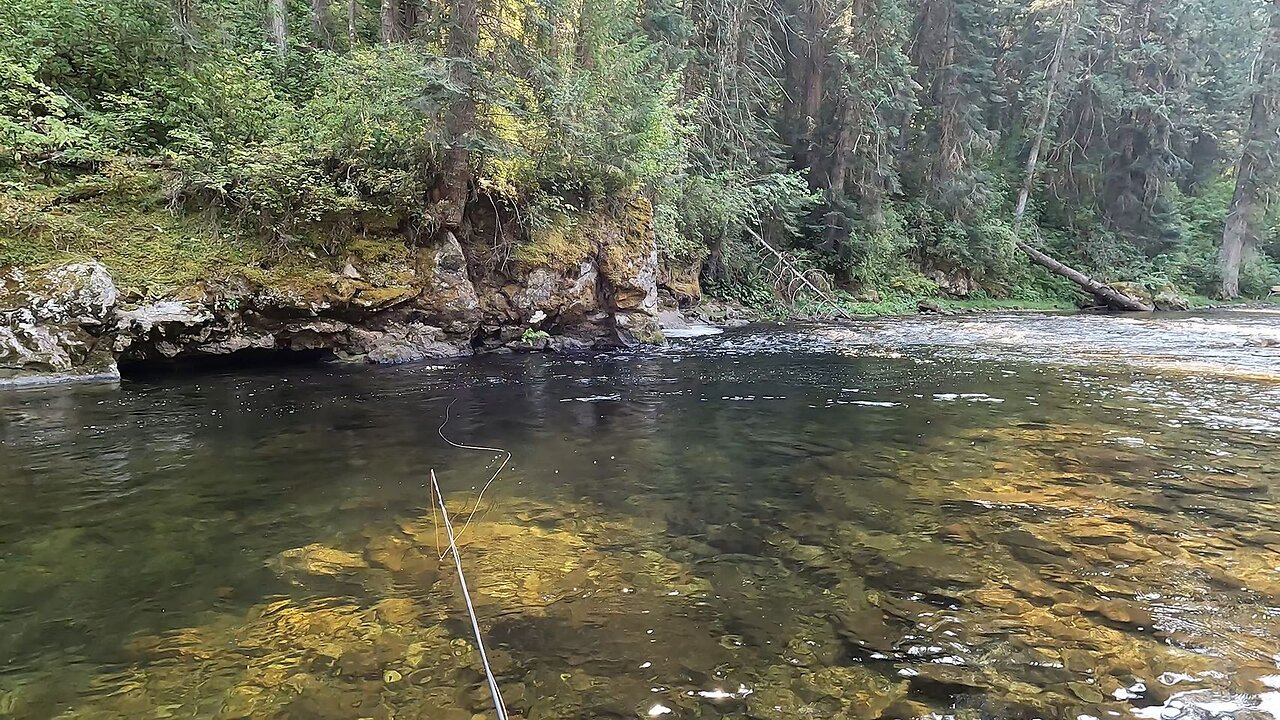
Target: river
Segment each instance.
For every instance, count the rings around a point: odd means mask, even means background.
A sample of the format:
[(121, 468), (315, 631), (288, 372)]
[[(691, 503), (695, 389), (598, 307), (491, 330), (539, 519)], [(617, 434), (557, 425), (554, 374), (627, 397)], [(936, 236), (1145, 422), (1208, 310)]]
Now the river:
[[(140, 378), (120, 384), (0, 393), (0, 718), (270, 718), (466, 720), (494, 715), (427, 487), (428, 470), (439, 474), (498, 679), (513, 716), (536, 720), (583, 718), (1097, 718), (1280, 718), (1280, 313), (1244, 310), (1138, 317), (1018, 314), (744, 328), (677, 340), (662, 348), (577, 357), (491, 355), (464, 362), (373, 369), (330, 365)], [(503, 454), (452, 447), (437, 431), (449, 413), (443, 434), (456, 443), (505, 449), (512, 461), (471, 509)]]

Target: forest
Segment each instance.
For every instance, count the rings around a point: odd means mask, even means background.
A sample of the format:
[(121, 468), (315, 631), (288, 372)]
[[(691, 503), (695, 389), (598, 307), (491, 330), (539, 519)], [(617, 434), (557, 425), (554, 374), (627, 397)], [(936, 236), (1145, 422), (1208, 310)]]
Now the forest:
[(1072, 286), (1028, 263), (1024, 248), (1036, 249), (1106, 282), (1126, 281), (1218, 298), (1261, 297), (1280, 282), (1280, 224), (1273, 209), (1280, 86), (1280, 4), (1251, 0), (383, 0), (12, 0), (0, 6), (0, 265), (35, 265), (66, 254), (112, 255), (145, 286), (231, 262), (274, 262), (376, 237), (405, 242), (463, 224), (467, 208), (487, 206), (519, 222), (526, 236), (582, 209), (640, 195), (649, 200), (662, 261), (697, 268), (709, 294), (761, 305), (773, 298), (770, 267), (781, 254), (793, 268), (822, 270), (849, 300), (928, 295), (955, 281), (961, 295), (1033, 301), (1069, 298)]

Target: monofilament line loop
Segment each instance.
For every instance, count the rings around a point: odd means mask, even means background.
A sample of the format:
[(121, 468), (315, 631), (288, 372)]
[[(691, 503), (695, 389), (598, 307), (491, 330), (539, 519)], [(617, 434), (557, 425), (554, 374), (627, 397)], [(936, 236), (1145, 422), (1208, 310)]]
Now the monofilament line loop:
[(430, 470), (431, 487), (443, 516), (443, 520), (451, 551), (453, 556), (462, 592), (469, 615), (478, 651), (485, 671), (498, 720), (508, 720), (507, 712), (503, 702), (497, 682), (490, 665), (484, 645), (478, 620), (465, 578), (448, 511), (443, 499), (434, 471)]
[[(438, 435), (448, 444), (456, 448), (483, 451), (487, 451), (504, 454), (503, 460), (490, 478), (481, 488), (462, 528), (458, 533), (458, 537), (464, 535), (472, 521), (486, 492), (512, 458), (511, 452), (501, 448), (469, 445), (455, 442), (444, 434), (444, 429), (450, 419), (450, 410), (457, 401), (456, 397), (447, 405), (444, 419), (438, 429)], [(445, 558), (443, 552), (439, 559)]]

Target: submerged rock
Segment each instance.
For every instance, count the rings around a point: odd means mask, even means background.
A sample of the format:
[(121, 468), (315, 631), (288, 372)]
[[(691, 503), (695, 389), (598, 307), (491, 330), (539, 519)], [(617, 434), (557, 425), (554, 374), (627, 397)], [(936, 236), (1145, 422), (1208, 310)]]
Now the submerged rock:
[[(1248, 527), (1199, 514), (1192, 524), (1132, 501), (1167, 488), (1151, 486), (1147, 458), (1083, 448), (1097, 433), (1084, 426), (991, 427), (982, 423), (943, 439), (909, 437), (921, 449), (876, 455), (862, 447), (826, 448), (822, 459), (785, 455), (788, 473), (805, 483), (804, 496), (748, 506), (741, 495), (715, 492), (704, 507), (637, 485), (601, 504), (557, 492), (554, 502), (523, 499), (514, 487), (467, 523), (463, 497), (452, 497), (466, 570), (495, 667), (513, 712), (526, 718), (645, 717), (857, 718), (1116, 717), (1201, 685), (1233, 684), (1245, 688), (1274, 673), (1272, 601), (1278, 537), (1265, 516)], [(198, 716), (214, 701), (251, 716), (448, 717), (493, 716), (450, 562), (440, 573), (438, 529), (426, 512), (367, 529), (358, 556), (329, 540), (280, 554), (282, 572), (305, 583), (305, 599), (262, 604), (246, 615), (230, 613), (131, 647), (129, 672), (113, 668), (100, 682), (109, 689), (65, 713), (67, 718)], [(1221, 491), (1236, 517), (1271, 504), (1251, 488)], [(1237, 669), (1220, 679), (1225, 647)], [(711, 452), (683, 469), (723, 461)], [(911, 505), (910, 515), (894, 515), (893, 502)]]
[(318, 544), (312, 544), (307, 546), (283, 551), (270, 562), (269, 566), (282, 576), (308, 575), (333, 577), (351, 574), (358, 570), (367, 568), (368, 564), (359, 555)]

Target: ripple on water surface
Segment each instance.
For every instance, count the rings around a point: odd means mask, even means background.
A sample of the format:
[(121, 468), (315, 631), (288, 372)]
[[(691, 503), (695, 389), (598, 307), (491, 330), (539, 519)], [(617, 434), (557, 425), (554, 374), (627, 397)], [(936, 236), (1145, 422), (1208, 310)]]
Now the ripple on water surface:
[[(361, 371), (327, 367), (0, 395), (0, 661), (0, 716), (19, 718), (467, 718), (493, 714), (424, 482), (427, 468), (440, 473), (497, 675), (514, 715), (526, 718), (1280, 718), (1276, 639), (1280, 634), (1280, 545), (1277, 351), (1254, 339), (1276, 333), (1275, 315), (1229, 314), (1155, 319), (1019, 316), (760, 328), (684, 340), (664, 349), (566, 360), (540, 356)], [(451, 440), (511, 450), (514, 465), (475, 503), (501, 456), (449, 447), (435, 432), (452, 400)]]

